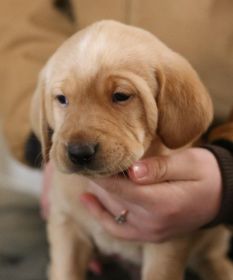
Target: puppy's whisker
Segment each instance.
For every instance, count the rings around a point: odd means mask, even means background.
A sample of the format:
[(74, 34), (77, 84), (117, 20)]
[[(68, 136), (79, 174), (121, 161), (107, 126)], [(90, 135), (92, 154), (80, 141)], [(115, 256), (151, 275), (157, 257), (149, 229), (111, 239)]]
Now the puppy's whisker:
[(135, 160), (136, 159), (136, 155), (135, 154), (131, 154), (128, 158), (125, 159), (123, 164), (121, 166), (120, 164), (120, 169), (123, 169), (123, 171), (127, 170), (132, 164)]

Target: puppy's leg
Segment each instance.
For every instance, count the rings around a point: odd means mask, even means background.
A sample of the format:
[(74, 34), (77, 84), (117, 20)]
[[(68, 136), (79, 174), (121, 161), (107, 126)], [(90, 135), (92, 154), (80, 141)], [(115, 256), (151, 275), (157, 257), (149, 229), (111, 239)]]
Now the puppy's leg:
[(225, 228), (221, 227), (217, 227), (210, 230), (204, 232), (196, 245), (196, 252), (194, 256), (191, 260), (191, 265), (194, 270), (201, 276), (203, 280), (233, 280), (233, 265), (231, 261), (227, 257), (227, 253), (229, 246), (230, 233)]
[(92, 249), (89, 241), (85, 235), (80, 232), (77, 233), (77, 227), (75, 230), (74, 223), (70, 220), (58, 217), (60, 218), (58, 219), (51, 218), (48, 224), (48, 232), (50, 247), (50, 254), (51, 260), (50, 273), (49, 280), (84, 280), (87, 269), (89, 259), (90, 259)]
[(226, 258), (227, 257), (224, 257), (220, 258), (216, 258), (202, 259), (198, 269), (197, 270), (199, 274), (203, 280), (233, 280), (233, 267), (231, 261)]
[(158, 244), (149, 244), (145, 245), (144, 250), (143, 264), (142, 273), (142, 280), (182, 280), (184, 276), (184, 271), (186, 266), (187, 260), (190, 250), (189, 240), (177, 240), (177, 241)]

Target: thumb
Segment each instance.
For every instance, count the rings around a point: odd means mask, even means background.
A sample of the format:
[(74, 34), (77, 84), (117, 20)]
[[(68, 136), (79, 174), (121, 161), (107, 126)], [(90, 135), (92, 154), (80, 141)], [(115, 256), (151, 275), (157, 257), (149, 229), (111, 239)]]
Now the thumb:
[(145, 184), (149, 184), (158, 182), (162, 182), (168, 180), (168, 158), (166, 157), (153, 157), (155, 158), (150, 158), (138, 161), (133, 164), (130, 168), (128, 174), (131, 180), (138, 183)]
[(195, 153), (190, 149), (189, 151), (185, 150), (186, 151), (181, 151), (168, 156), (162, 156), (144, 159), (136, 162), (130, 167), (128, 174), (131, 180), (139, 184), (150, 184), (159, 182), (172, 181), (188, 180), (192, 180), (196, 179), (197, 174), (195, 174), (197, 168), (194, 167), (199, 163), (195, 159)]

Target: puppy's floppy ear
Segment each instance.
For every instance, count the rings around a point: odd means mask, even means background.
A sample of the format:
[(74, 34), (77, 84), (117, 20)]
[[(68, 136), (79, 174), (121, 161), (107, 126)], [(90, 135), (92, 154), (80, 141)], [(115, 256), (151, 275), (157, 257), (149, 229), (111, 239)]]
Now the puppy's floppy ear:
[(162, 57), (157, 70), (157, 78), (159, 85), (159, 91), (157, 97), (158, 115), (158, 134), (166, 146), (170, 148), (178, 148), (185, 145), (199, 137), (208, 127), (212, 119), (213, 112), (211, 100), (204, 86), (200, 80), (197, 74), (188, 62), (181, 56), (171, 51), (170, 56)]
[(40, 141), (42, 149), (42, 156), (45, 164), (49, 159), (49, 153), (52, 143), (51, 139), (52, 135), (52, 131), (50, 127), (49, 127), (46, 110), (45, 95), (45, 84), (43, 70), (40, 74), (36, 89), (33, 96), (31, 104), (31, 122), (32, 128), (34, 132)]

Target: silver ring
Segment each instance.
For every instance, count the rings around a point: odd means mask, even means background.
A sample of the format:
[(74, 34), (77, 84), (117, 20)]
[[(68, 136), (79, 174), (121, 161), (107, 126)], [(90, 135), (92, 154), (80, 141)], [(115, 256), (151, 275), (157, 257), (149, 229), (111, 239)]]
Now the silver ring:
[(119, 215), (115, 217), (115, 220), (117, 224), (123, 224), (127, 222), (127, 216), (129, 211), (126, 209), (124, 210), (122, 210), (122, 211)]

